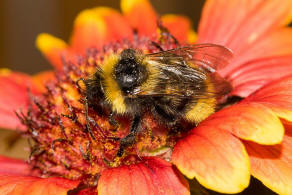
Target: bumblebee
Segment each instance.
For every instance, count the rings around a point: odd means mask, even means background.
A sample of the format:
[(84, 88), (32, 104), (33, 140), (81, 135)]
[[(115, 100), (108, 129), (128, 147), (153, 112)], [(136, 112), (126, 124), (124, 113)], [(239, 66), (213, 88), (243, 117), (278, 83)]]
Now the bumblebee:
[(110, 122), (115, 125), (114, 115), (126, 115), (132, 117), (132, 121), (129, 134), (120, 140), (120, 149), (117, 156), (122, 155), (124, 149), (135, 142), (137, 132), (144, 113), (149, 112), (161, 123), (167, 126), (171, 127), (177, 124), (183, 120), (192, 123), (197, 124), (206, 118), (214, 112), (219, 98), (227, 94), (231, 89), (230, 84), (218, 75), (215, 70), (219, 67), (223, 67), (228, 64), (232, 56), (232, 52), (228, 49), (222, 46), (213, 44), (197, 44), (155, 53), (145, 54), (137, 50), (129, 48), (124, 50), (119, 54), (114, 54), (105, 59), (103, 63), (91, 77), (85, 80), (86, 91), (86, 95), (89, 105), (97, 104), (104, 108), (111, 109)]

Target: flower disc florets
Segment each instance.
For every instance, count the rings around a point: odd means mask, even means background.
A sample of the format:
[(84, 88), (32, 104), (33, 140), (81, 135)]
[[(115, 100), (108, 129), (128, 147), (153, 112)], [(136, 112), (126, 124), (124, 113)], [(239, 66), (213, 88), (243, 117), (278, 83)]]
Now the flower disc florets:
[[(44, 176), (62, 176), (71, 179), (80, 179), (92, 182), (98, 177), (100, 172), (106, 169), (139, 162), (145, 156), (160, 156), (168, 161), (171, 153), (171, 149), (180, 133), (174, 133), (162, 125), (156, 122), (150, 114), (146, 115), (142, 120), (142, 131), (138, 134), (136, 144), (127, 148), (122, 157), (117, 157), (117, 153), (120, 145), (120, 139), (127, 135), (129, 131), (130, 117), (125, 116), (117, 117), (118, 127), (110, 125), (108, 116), (111, 110), (106, 110), (102, 115), (99, 109), (89, 105), (87, 113), (86, 105), (85, 88), (82, 80), (87, 78), (94, 74), (98, 66), (102, 66), (104, 59), (113, 53), (118, 53), (125, 49), (130, 48), (140, 50), (145, 53), (150, 53), (159, 51), (159, 49), (171, 49), (179, 46), (171, 36), (163, 35), (159, 38), (134, 37), (133, 40), (126, 40), (109, 44), (100, 49), (94, 48), (87, 49), (86, 56), (76, 57), (76, 61), (71, 61), (64, 58), (64, 69), (55, 72), (55, 80), (46, 84), (46, 92), (38, 96), (31, 95), (31, 105), (27, 114), (22, 114), (21, 119), (28, 129), (26, 133), (31, 139), (31, 150), (30, 163), (35, 169), (39, 169)], [(88, 112), (88, 118), (85, 116)]]

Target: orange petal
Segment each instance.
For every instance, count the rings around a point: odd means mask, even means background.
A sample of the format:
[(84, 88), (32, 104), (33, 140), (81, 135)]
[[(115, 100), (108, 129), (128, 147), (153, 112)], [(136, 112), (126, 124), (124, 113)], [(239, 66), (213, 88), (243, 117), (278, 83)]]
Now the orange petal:
[(292, 121), (292, 75), (285, 77), (275, 81), (265, 86), (244, 100), (245, 102), (249, 102), (251, 101), (260, 103), (273, 110), (273, 112), (279, 116), (280, 117), (285, 119), (289, 121)]
[(73, 181), (61, 178), (55, 178), (57, 177), (43, 179), (45, 178), (30, 177), (28, 176), (5, 175), (0, 175), (0, 194), (3, 195), (13, 194), (14, 195), (40, 195), (38, 194), (47, 195), (54, 195), (58, 194), (62, 195), (66, 195), (68, 190), (73, 189), (77, 186), (79, 182), (77, 181)]
[(245, 0), (234, 1), (230, 0), (216, 0), (218, 1), (209, 0), (205, 5), (199, 27), (199, 42), (208, 42), (220, 44), (226, 46), (231, 49), (236, 53), (242, 50), (248, 49), (253, 42), (266, 33), (278, 28), (287, 19), (291, 12), (292, 4), (292, 0), (284, 0), (280, 3), (276, 1), (257, 0), (253, 1)]
[(22, 160), (15, 159), (2, 156), (0, 156), (0, 175), (32, 175), (32, 172), (28, 164), (26, 163)]
[(124, 38), (131, 38), (132, 34), (132, 30), (127, 20), (117, 11), (113, 9), (105, 7), (97, 7), (99, 8), (90, 9), (82, 11), (76, 18), (72, 37), (71, 36), (72, 47), (73, 51), (84, 54), (85, 50), (89, 48), (99, 48), (110, 41), (115, 41), (120, 40)]
[(292, 56), (292, 28), (283, 28), (275, 30), (271, 33), (268, 34), (256, 41), (249, 48), (245, 50), (235, 57), (229, 66), (219, 72), (223, 76), (229, 76), (229, 77), (233, 76), (235, 70), (240, 68), (238, 67), (247, 62), (265, 58), (280, 56), (288, 55)]
[(107, 30), (107, 26), (105, 21), (102, 17), (95, 13), (96, 12), (92, 9), (89, 9), (82, 11), (77, 17), (74, 23), (74, 27), (73, 32), (71, 39), (71, 44), (73, 51), (77, 53), (84, 54), (86, 50), (86, 49), (94, 47), (95, 48), (99, 48), (105, 43), (108, 31)]
[(223, 130), (219, 130), (215, 127), (210, 128), (202, 125), (199, 125), (198, 127), (192, 130), (190, 135), (178, 142), (174, 149), (172, 156), (172, 161), (179, 169), (179, 170), (189, 178), (195, 178), (204, 186), (210, 189), (223, 193), (236, 193), (241, 191), (246, 188), (249, 184), (250, 177), (248, 156), (242, 143), (236, 138), (228, 132)]
[[(189, 41), (189, 37), (191, 39), (194, 39), (188, 36), (194, 36), (189, 34), (191, 31), (191, 24), (190, 20), (186, 17), (177, 15), (173, 15), (169, 14), (170, 15), (163, 15), (161, 19), (163, 24), (178, 41), (182, 43), (185, 43)], [(194, 32), (193, 30), (192, 32)], [(190, 40), (192, 41), (194, 40)]]
[(63, 52), (67, 49), (67, 45), (64, 41), (53, 36), (45, 33), (39, 34), (36, 40), (36, 46), (55, 68), (60, 68), (63, 66), (62, 57)]
[(292, 126), (286, 128), (286, 134), (281, 144), (273, 146), (264, 146), (249, 142), (245, 142), (246, 148), (250, 157), (251, 165), (251, 172), (253, 176), (262, 181), (264, 185), (265, 185), (272, 190), (279, 194), (292, 194)]
[(282, 124), (280, 120), (274, 112), (270, 109), (258, 103), (248, 102), (244, 103), (239, 103), (221, 110), (212, 115), (199, 125), (207, 129), (204, 131), (208, 131), (208, 129), (217, 129), (221, 131), (229, 131), (233, 134), (243, 139), (247, 140), (251, 140), (258, 143), (263, 144), (269, 145), (281, 143), (284, 135), (284, 129)]
[(236, 68), (236, 70), (232, 71), (232, 75), (229, 76), (228, 79), (232, 84), (233, 88), (231, 95), (235, 95), (245, 97), (251, 94), (268, 83), (275, 80), (279, 79), (292, 73), (292, 68), (291, 64), (292, 60), (292, 55), (287, 56), (271, 57), (252, 61)]
[(53, 71), (45, 71), (40, 73), (39, 73), (33, 76), (33, 81), (35, 85), (39, 90), (43, 92), (46, 91), (45, 85), (49, 82), (55, 79), (55, 76)]
[(20, 73), (12, 72), (6, 69), (0, 69), (0, 95), (1, 93), (0, 100), (0, 126), (3, 128), (23, 130), (25, 129), (16, 115), (15, 112), (21, 110), (25, 112), (27, 108), (29, 100), (28, 93), (28, 88), (34, 93), (36, 89), (31, 78), (27, 75)]
[(129, 22), (133, 28), (137, 30), (140, 35), (152, 36), (156, 32), (157, 26), (157, 17), (155, 12), (152, 6), (148, 0), (121, 0), (121, 7), (122, 11)]
[(125, 195), (148, 194), (167, 194), (172, 195), (189, 194), (189, 189), (187, 181), (183, 177), (180, 173), (173, 168), (170, 163), (158, 158), (146, 158), (143, 162), (136, 164), (105, 170), (102, 174), (99, 180), (98, 185), (98, 193), (103, 195), (114, 194)]
[(113, 9), (105, 7), (99, 7), (95, 9), (93, 9), (97, 15), (102, 17), (104, 20), (107, 26), (107, 32), (108, 30), (107, 36), (107, 40), (105, 41), (114, 41), (121, 40), (124, 38), (131, 38), (133, 33), (132, 29), (130, 26), (130, 25), (126, 19), (117, 11)]

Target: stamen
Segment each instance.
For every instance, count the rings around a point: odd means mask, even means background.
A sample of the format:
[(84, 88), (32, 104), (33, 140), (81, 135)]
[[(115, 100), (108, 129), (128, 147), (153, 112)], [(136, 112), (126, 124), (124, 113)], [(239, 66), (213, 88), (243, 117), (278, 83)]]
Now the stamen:
[(53, 140), (52, 145), (51, 143), (51, 147), (54, 151), (55, 149), (55, 144), (58, 142), (62, 142), (60, 143), (64, 142), (67, 142), (72, 145), (72, 143), (66, 139), (61, 138)]

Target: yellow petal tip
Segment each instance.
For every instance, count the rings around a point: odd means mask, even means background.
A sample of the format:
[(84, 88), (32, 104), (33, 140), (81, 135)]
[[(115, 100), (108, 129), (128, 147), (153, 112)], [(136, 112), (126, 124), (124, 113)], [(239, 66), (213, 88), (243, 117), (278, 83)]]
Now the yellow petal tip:
[(52, 49), (56, 48), (60, 49), (64, 49), (68, 46), (67, 45), (64, 41), (49, 34), (45, 33), (42, 33), (38, 35), (36, 41), (36, 47), (43, 53), (47, 53), (51, 51)]
[(114, 12), (118, 12), (114, 9), (109, 7), (102, 6), (98, 6), (100, 7), (93, 8), (92, 11), (93, 11), (97, 14), (102, 15), (100, 16), (108, 15)]
[(100, 13), (103, 12), (108, 12), (109, 10), (109, 8), (101, 7), (103, 8), (98, 8), (88, 9), (81, 12), (79, 14), (76, 18), (74, 24), (75, 24), (75, 28), (79, 28), (82, 26), (88, 26), (92, 28), (94, 27), (95, 28), (99, 30), (99, 32), (101, 32), (105, 33), (106, 31), (106, 24), (103, 18)]
[(126, 13), (130, 12), (131, 10), (136, 4), (141, 3), (148, 3), (148, 1), (146, 0), (121, 0), (121, 4), (120, 2), (121, 5), (120, 5), (123, 12)]
[[(261, 120), (266, 122), (258, 126), (253, 126), (254, 130), (254, 133), (250, 135), (250, 136), (245, 139), (252, 141), (253, 141), (259, 144), (266, 145), (271, 145), (280, 144), (283, 140), (284, 135), (285, 131), (284, 127), (281, 121), (278, 117), (275, 112), (274, 112), (269, 108), (263, 105), (259, 104), (253, 104), (257, 110), (258, 114), (258, 116), (261, 116)], [(263, 112), (262, 114), (259, 112)]]
[(6, 68), (1, 68), (0, 71), (0, 76), (8, 76), (11, 72), (11, 70)]
[(97, 20), (97, 16), (94, 10), (95, 9), (88, 9), (84, 10), (77, 15), (79, 16), (77, 16), (75, 21), (75, 25), (87, 23), (89, 21), (93, 21)]
[(198, 37), (197, 38), (197, 33), (193, 30), (191, 30), (189, 31), (187, 37), (188, 35), (187, 39), (189, 43), (195, 43), (196, 42)]

